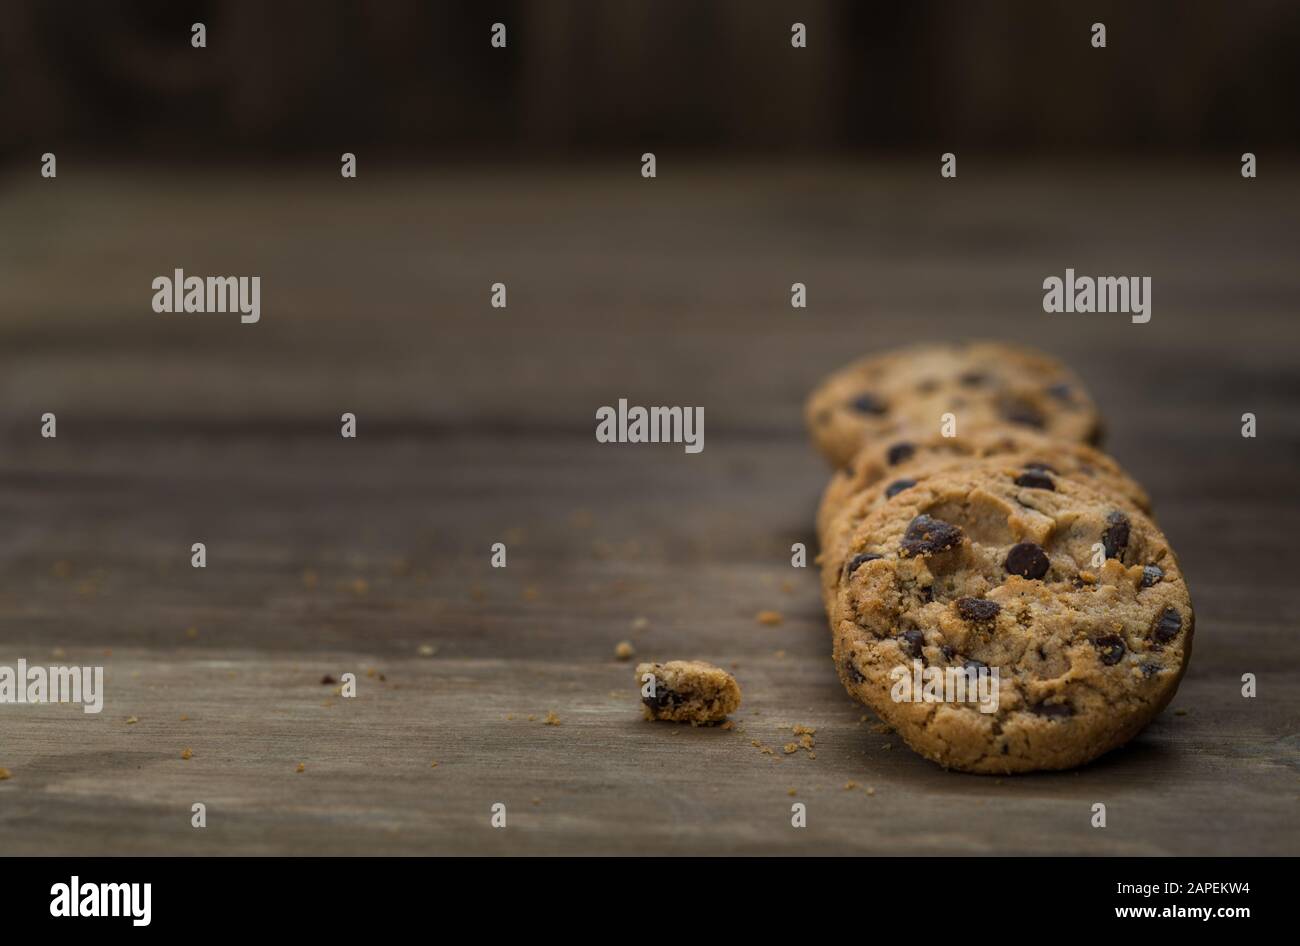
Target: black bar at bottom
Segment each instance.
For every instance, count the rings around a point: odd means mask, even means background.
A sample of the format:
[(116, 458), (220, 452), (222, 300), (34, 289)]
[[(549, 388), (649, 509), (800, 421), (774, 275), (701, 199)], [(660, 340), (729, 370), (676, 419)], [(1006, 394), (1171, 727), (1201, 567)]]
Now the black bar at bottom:
[[(450, 934), (455, 923), (479, 913), (495, 935), (513, 927), (533, 933), (576, 931), (636, 936), (637, 922), (662, 928), (662, 911), (711, 914), (731, 932), (753, 924), (760, 933), (776, 916), (804, 917), (851, 928), (866, 917), (888, 916), (900, 923), (938, 924), (932, 932), (971, 922), (1034, 924), (1024, 929), (1200, 927), (1228, 934), (1255, 919), (1285, 920), (1294, 864), (1290, 859), (1136, 858), (908, 858), (768, 859), (628, 858), (615, 865), (592, 863), (596, 859), (276, 858), (51, 858), (0, 858), (0, 906), (5, 939), (28, 927), (54, 932), (61, 926), (81, 932), (308, 933), (360, 935), (409, 923)], [(610, 927), (609, 916), (622, 916), (630, 927)]]

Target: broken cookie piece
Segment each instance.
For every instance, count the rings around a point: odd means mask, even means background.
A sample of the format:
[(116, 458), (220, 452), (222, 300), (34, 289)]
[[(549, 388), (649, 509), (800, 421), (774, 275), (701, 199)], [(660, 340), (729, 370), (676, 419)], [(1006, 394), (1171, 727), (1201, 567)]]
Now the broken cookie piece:
[(721, 668), (699, 661), (671, 661), (666, 663), (641, 663), (636, 669), (636, 680), (640, 690), (646, 719), (685, 722), (700, 725), (719, 722), (739, 707), (741, 700), (740, 688), (734, 678)]

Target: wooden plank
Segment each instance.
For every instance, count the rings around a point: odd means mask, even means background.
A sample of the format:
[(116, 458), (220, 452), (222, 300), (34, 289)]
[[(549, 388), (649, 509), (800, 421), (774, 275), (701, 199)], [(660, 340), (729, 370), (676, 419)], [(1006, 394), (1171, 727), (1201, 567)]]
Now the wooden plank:
[[(498, 170), (447, 175), (379, 172), (363, 191), (299, 177), (108, 175), (4, 191), (0, 267), (6, 300), (0, 333), (0, 660), (105, 664), (109, 706), (97, 717), (66, 707), (0, 707), (0, 829), (6, 853), (1295, 853), (1299, 607), (1286, 579), (1298, 564), (1296, 343), (1298, 178), (1225, 184), (1196, 169), (1178, 173), (1019, 175), (996, 171), (958, 196), (902, 167), (772, 167), (717, 174), (694, 168), (650, 184), (599, 167), (581, 175)], [(814, 574), (789, 568), (790, 543), (812, 543), (812, 512), (826, 472), (805, 443), (798, 408), (817, 378), (860, 350), (962, 333), (1025, 339), (1063, 354), (1086, 377), (1111, 419), (1113, 452), (1145, 482), (1183, 562), (1198, 612), (1196, 655), (1176, 702), (1134, 744), (1078, 772), (995, 779), (946, 773), (873, 728), (836, 682)], [(623, 638), (647, 658), (702, 657), (734, 668), (745, 694), (735, 732), (641, 722), (630, 666), (612, 657)], [(1152, 323), (1044, 316), (1039, 284), (1065, 267), (1156, 275)], [(706, 451), (598, 446), (591, 437), (595, 407), (619, 398), (706, 406)], [(263, 275), (263, 323), (149, 312), (149, 279), (173, 268)], [(795, 723), (817, 727), (816, 755), (763, 755), (750, 740), (779, 748)], [(358, 672), (361, 696), (341, 701), (320, 678)], [(795, 278), (809, 283), (812, 309), (792, 313), (786, 295)], [(508, 281), (510, 309), (488, 309), (487, 286)], [(357, 412), (361, 438), (341, 441), (337, 416)], [(1260, 414), (1259, 439), (1237, 435), (1243, 410)], [(57, 411), (59, 439), (40, 440), (37, 418)], [(491, 802), (508, 804), (510, 830), (489, 828)], [(188, 567), (190, 542), (208, 543), (209, 568)], [(809, 804), (809, 828), (789, 828), (791, 801)], [(493, 541), (509, 543), (509, 568), (488, 567)], [(188, 827), (193, 801), (209, 805), (209, 829)], [(1108, 804), (1110, 828), (1088, 827), (1093, 802)], [(1243, 672), (1259, 675), (1258, 699), (1239, 696)], [(754, 622), (764, 608), (785, 614), (777, 628)]]

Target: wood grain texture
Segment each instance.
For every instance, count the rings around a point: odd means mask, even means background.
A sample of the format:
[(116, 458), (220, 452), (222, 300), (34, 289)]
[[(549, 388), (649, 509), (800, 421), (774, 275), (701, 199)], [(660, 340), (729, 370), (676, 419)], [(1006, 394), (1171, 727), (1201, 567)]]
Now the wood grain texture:
[[(56, 186), (23, 175), (0, 193), (0, 660), (106, 665), (108, 707), (96, 717), (69, 706), (0, 708), (0, 836), (4, 853), (514, 853), (821, 853), (1296, 854), (1300, 669), (1296, 478), (1300, 450), (1298, 173), (1279, 167), (1244, 183), (1234, 168), (1038, 165), (1031, 173), (971, 157), (953, 183), (918, 165), (679, 167), (649, 183), (634, 168), (427, 170), (368, 167), (357, 182), (283, 173), (64, 171)], [(947, 773), (874, 729), (836, 681), (815, 572), (789, 568), (790, 543), (812, 543), (812, 513), (826, 473), (800, 428), (801, 399), (821, 376), (855, 355), (912, 340), (956, 336), (1019, 338), (1062, 356), (1085, 377), (1111, 424), (1110, 450), (1147, 486), (1187, 575), (1198, 617), (1195, 656), (1175, 703), (1133, 744), (1077, 772), (996, 779)], [(624, 638), (646, 659), (702, 658), (734, 668), (745, 695), (734, 732), (642, 722), (630, 666), (612, 658)], [(173, 269), (263, 276), (263, 321), (151, 313), (149, 280)], [(1153, 276), (1154, 317), (1142, 327), (1115, 316), (1044, 316), (1040, 282), (1065, 270)], [(618, 400), (706, 407), (706, 449), (600, 446), (591, 438), (595, 408)], [(779, 752), (794, 724), (816, 726), (816, 758)], [(339, 700), (321, 676), (358, 673), (360, 697)], [(488, 286), (508, 282), (509, 310), (488, 308)], [(809, 310), (788, 308), (792, 281), (809, 284)], [(341, 412), (358, 414), (359, 440), (338, 438)], [(42, 412), (58, 414), (58, 440), (38, 437)], [(192, 541), (207, 542), (209, 568), (189, 568)], [(489, 568), (489, 546), (508, 543), (509, 568)], [(507, 803), (509, 828), (489, 828), (489, 805)], [(1242, 412), (1259, 414), (1259, 438), (1239, 437)], [(208, 804), (209, 828), (188, 827), (192, 802)], [(792, 801), (808, 804), (808, 828), (789, 827)], [(1242, 673), (1258, 674), (1259, 698), (1240, 697)], [(1096, 801), (1108, 805), (1108, 828), (1088, 826)], [(779, 627), (754, 621), (767, 608), (784, 613)]]

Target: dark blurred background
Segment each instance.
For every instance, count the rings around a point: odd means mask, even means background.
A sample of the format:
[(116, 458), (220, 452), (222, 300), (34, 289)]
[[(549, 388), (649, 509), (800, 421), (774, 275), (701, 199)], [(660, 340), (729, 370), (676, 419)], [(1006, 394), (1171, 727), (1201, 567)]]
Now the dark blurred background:
[[(419, 158), (490, 153), (495, 159), (660, 146), (759, 152), (869, 152), (879, 149), (1141, 150), (1258, 149), (1296, 144), (1300, 81), (1300, 5), (1290, 0), (1181, 0), (1177, 2), (852, 2), (848, 0), (535, 0), (346, 2), (213, 0), (75, 3), (67, 0), (3, 0), (0, 4), (0, 156), (74, 148), (169, 158), (266, 160), (311, 150), (390, 149)], [(495, 20), (508, 25), (508, 49), (491, 49), (488, 30)], [(190, 49), (189, 27), (199, 20), (209, 29), (206, 50)], [(810, 47), (791, 49), (790, 25), (806, 23)], [(1107, 49), (1090, 47), (1090, 24), (1107, 24)]]

